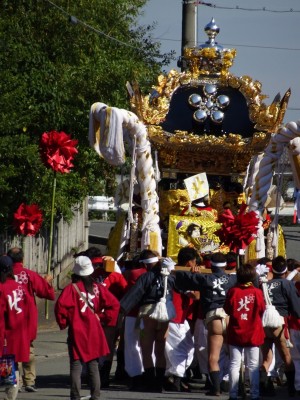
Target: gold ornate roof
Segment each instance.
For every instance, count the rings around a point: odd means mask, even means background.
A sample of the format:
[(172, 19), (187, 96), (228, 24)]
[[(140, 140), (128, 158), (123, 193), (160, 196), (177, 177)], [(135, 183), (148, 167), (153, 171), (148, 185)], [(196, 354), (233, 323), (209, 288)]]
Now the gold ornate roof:
[[(224, 49), (214, 41), (219, 30), (213, 19), (205, 28), (209, 40), (201, 46), (192, 48), (186, 48), (181, 61), (185, 66), (185, 71), (181, 72), (172, 69), (167, 75), (159, 75), (157, 83), (150, 94), (142, 97), (137, 86), (133, 84), (134, 94), (131, 99), (132, 109), (147, 126), (149, 137), (154, 148), (158, 150), (159, 161), (162, 168), (174, 168), (181, 171), (196, 173), (204, 171), (209, 174), (219, 174), (223, 175), (238, 174), (243, 174), (246, 170), (252, 156), (264, 150), (269, 141), (271, 133), (276, 132), (282, 123), (290, 95), (290, 89), (286, 92), (282, 100), (278, 94), (270, 105), (263, 103), (267, 96), (261, 93), (261, 83), (246, 75), (238, 78), (229, 72), (237, 51), (233, 49)], [(195, 112), (192, 116), (193, 120), (187, 130), (174, 127), (173, 131), (168, 130), (174, 116), (174, 110), (182, 92)], [(234, 122), (241, 118), (239, 111), (234, 114), (234, 106), (239, 103), (242, 98), (247, 109), (248, 130), (242, 132), (238, 131)], [(226, 108), (236, 93), (240, 96), (231, 106), (230, 115), (226, 121), (226, 131), (222, 130), (222, 124), (226, 117)], [(187, 108), (182, 107), (182, 99), (180, 107), (176, 110), (175, 117), (180, 119), (177, 114), (181, 112), (187, 112)], [(230, 121), (235, 128), (231, 129)], [(222, 95), (217, 97), (218, 92)]]

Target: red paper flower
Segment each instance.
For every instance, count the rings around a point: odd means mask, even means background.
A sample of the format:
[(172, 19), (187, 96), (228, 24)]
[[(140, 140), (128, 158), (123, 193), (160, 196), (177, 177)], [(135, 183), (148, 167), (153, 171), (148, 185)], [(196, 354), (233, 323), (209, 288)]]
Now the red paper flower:
[(75, 146), (77, 145), (78, 141), (76, 140), (71, 140), (71, 135), (69, 135), (64, 132), (58, 132), (53, 130), (49, 132), (44, 132), (41, 138), (40, 144), (41, 152), (41, 156), (42, 160), (46, 166), (52, 168), (54, 171), (62, 173), (69, 173), (71, 168), (74, 167), (72, 163), (74, 156), (78, 151)]
[(223, 212), (222, 228), (215, 233), (220, 237), (220, 239), (225, 245), (229, 246), (232, 251), (238, 251), (239, 249), (243, 249), (251, 243), (255, 239), (257, 231), (258, 221), (258, 216), (254, 211), (246, 212), (247, 205), (243, 204), (240, 209), (238, 216), (233, 216), (232, 213), (228, 213), (226, 221), (226, 216)]
[(36, 204), (26, 205), (22, 203), (14, 214), (14, 227), (18, 233), (27, 236), (34, 236), (38, 232), (41, 227), (43, 220), (42, 212)]

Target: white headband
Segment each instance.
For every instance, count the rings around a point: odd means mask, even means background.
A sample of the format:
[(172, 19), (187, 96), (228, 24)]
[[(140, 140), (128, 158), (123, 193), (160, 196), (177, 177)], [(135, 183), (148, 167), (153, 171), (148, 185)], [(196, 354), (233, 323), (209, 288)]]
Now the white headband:
[(149, 264), (152, 263), (157, 262), (159, 261), (158, 257), (153, 257), (151, 258), (140, 260), (139, 259), (139, 263)]
[(285, 273), (286, 271), (287, 273), (287, 266), (283, 271), (279, 272), (274, 269), (275, 268), (272, 268), (272, 272), (280, 275)]
[(226, 267), (227, 263), (225, 262), (211, 262), (211, 266), (222, 267)]

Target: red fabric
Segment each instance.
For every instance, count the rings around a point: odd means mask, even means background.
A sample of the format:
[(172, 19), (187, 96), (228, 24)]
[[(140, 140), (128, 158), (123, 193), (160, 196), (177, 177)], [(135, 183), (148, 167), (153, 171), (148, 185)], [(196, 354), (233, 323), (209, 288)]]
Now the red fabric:
[[(147, 269), (143, 267), (141, 268), (131, 270), (128, 276), (127, 283), (128, 281), (127, 291), (133, 286), (141, 275), (147, 272)], [(128, 316), (135, 317), (139, 316), (138, 315), (139, 310), (139, 306), (135, 306), (128, 314)]]
[(294, 210), (293, 217), (293, 224), (296, 224), (297, 222), (297, 210)]
[(288, 318), (288, 325), (289, 329), (300, 330), (300, 319), (295, 317), (296, 316), (290, 315)]
[(101, 285), (105, 286), (119, 301), (123, 297), (126, 291), (128, 284), (126, 280), (122, 274), (117, 272), (111, 272), (104, 280)]
[(14, 214), (14, 218), (13, 225), (19, 235), (31, 236), (35, 236), (37, 234), (41, 227), (43, 220), (42, 212), (36, 204), (26, 205), (22, 203)]
[(194, 321), (197, 319), (198, 301), (194, 299), (190, 298), (189, 298), (190, 300), (187, 312), (187, 314), (186, 318), (189, 322)]
[[(246, 287), (241, 285), (230, 289), (227, 294), (224, 306), (225, 312), (230, 316), (227, 331), (227, 342), (232, 345), (239, 346), (259, 346), (263, 344), (265, 335), (262, 323), (262, 315), (265, 309), (265, 303), (262, 291), (259, 289), (252, 286)], [(244, 303), (247, 298), (247, 304)]]
[[(5, 323), (4, 325), (5, 320), (2, 316), (0, 319), (0, 356), (2, 355), (2, 351), (4, 343), (4, 339)], [(4, 316), (5, 307), (5, 303), (3, 295), (2, 284), (0, 284), (0, 315), (3, 316)]]
[(263, 226), (262, 224), (264, 230), (268, 229), (271, 223), (271, 218), (269, 214), (267, 214), (266, 213), (265, 218), (263, 222)]
[(2, 298), (4, 302), (4, 314), (1, 315), (1, 319), (5, 321), (5, 335), (7, 344), (6, 351), (7, 354), (14, 354), (16, 362), (29, 362), (30, 346), (30, 332), (29, 317), (31, 313), (30, 297), (25, 287), (23, 289), (14, 279), (7, 279), (6, 283), (0, 284), (1, 289), (0, 289)]
[(35, 296), (45, 299), (51, 300), (55, 300), (55, 295), (54, 288), (41, 276), (36, 272), (28, 269), (24, 267), (22, 263), (15, 263), (13, 266), (13, 273), (14, 273), (16, 282), (20, 285), (24, 286), (29, 294), (30, 311), (29, 320), (29, 335), (31, 341), (35, 340), (37, 335), (38, 311), (35, 300)]
[(127, 292), (132, 286), (133, 286), (141, 275), (147, 272), (147, 269), (144, 267), (140, 268), (131, 270), (127, 280), (128, 282)]
[[(83, 301), (71, 283), (64, 288), (55, 305), (55, 316), (60, 329), (69, 328), (68, 334), (68, 338), (72, 354), (74, 360), (80, 360), (83, 362), (87, 362), (109, 354), (109, 349), (103, 329), (98, 319), (91, 310)], [(94, 295), (89, 294), (89, 300), (93, 305), (95, 312), (99, 315), (101, 323), (111, 326), (115, 326), (117, 321), (120, 306), (118, 301), (105, 287), (100, 284), (94, 283)], [(82, 281), (78, 281), (77, 285), (83, 296), (87, 295)]]
[(172, 294), (173, 298), (173, 302), (176, 312), (176, 316), (171, 322), (182, 324), (186, 321), (190, 310), (190, 304), (194, 301), (184, 294), (173, 291)]
[(231, 210), (229, 209), (225, 209), (219, 216), (217, 222), (222, 223), (230, 224), (228, 223), (232, 222), (233, 224), (235, 218)]
[[(236, 252), (240, 249), (244, 249), (255, 239), (257, 231), (258, 221), (258, 216), (254, 211), (246, 212), (247, 205), (243, 204), (240, 208), (239, 214), (232, 219), (232, 214), (229, 210), (225, 210), (228, 212), (222, 214), (223, 224), (221, 229), (215, 232), (220, 238), (221, 242), (230, 247), (231, 251), (235, 251)], [(225, 218), (227, 215), (227, 220)]]
[(91, 259), (92, 264), (102, 264), (103, 262), (103, 257), (96, 257)]
[(58, 132), (54, 130), (52, 131), (43, 133), (41, 138), (40, 145), (40, 150), (41, 158), (43, 162), (46, 166), (51, 168), (55, 171), (61, 173), (69, 173), (73, 166), (72, 162), (75, 155), (78, 151), (75, 146), (77, 145), (78, 141), (76, 140), (71, 140), (71, 135), (69, 135), (64, 132)]
[(228, 267), (233, 268), (237, 266), (237, 262), (233, 261), (235, 262), (228, 262), (226, 267)]
[(205, 259), (204, 258), (203, 263), (205, 268), (210, 269), (211, 269), (211, 260)]

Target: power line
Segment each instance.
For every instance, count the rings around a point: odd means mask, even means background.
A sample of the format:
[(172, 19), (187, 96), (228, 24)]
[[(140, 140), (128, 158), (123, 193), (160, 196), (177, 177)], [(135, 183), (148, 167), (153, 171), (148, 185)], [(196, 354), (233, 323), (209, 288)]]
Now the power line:
[[(95, 28), (83, 21), (72, 15), (66, 11), (61, 7), (54, 3), (50, 0), (44, 0), (57, 9), (69, 19), (71, 23), (76, 24), (81, 24), (87, 28), (100, 35), (104, 36), (109, 39), (125, 46), (132, 48), (136, 50), (141, 50), (138, 48), (128, 43), (122, 41), (114, 37), (109, 35), (102, 31)], [(261, 9), (246, 9), (238, 7), (234, 8), (226, 7), (221, 7), (214, 5), (210, 3), (206, 3), (199, 1), (183, 1), (184, 4), (188, 4), (203, 5), (212, 7), (216, 8), (233, 9), (238, 9), (246, 11), (272, 11), (270, 10), (266, 10), (265, 8)], [(246, 45), (242, 45), (224, 44), (224, 45), (240, 47), (246, 47), (261, 48), (278, 50), (282, 50), (299, 51), (300, 49), (296, 48), (285, 48), (265, 46)], [(182, 41), (180, 40), (164, 38), (153, 38), (153, 40), (180, 42)], [(300, 108), (289, 108), (288, 106), (287, 110), (294, 111), (300, 111)], [(287, 12), (300, 12), (300, 11), (295, 11), (291, 9), (290, 11), (284, 11)], [(271, 12), (280, 12), (274, 10)], [(158, 58), (163, 56), (157, 55)]]
[[(283, 47), (267, 46), (252, 45), (240, 44), (223, 43), (221, 44), (226, 46), (241, 47), (260, 48), (265, 49), (280, 50), (295, 51), (300, 51), (300, 48), (287, 48)], [(155, 40), (167, 41), (176, 42), (181, 42), (181, 40), (180, 39), (176, 39), (166, 38), (158, 37), (160, 38), (152, 38)]]
[(136, 50), (140, 50), (141, 49), (128, 43), (122, 41), (114, 37), (109, 35), (102, 31), (95, 28), (83, 21), (74, 16), (71, 15), (61, 7), (57, 5), (50, 0), (44, 0), (46, 1), (54, 7), (58, 9), (61, 13), (68, 17), (71, 23), (77, 24), (81, 24), (92, 31), (111, 40), (116, 42), (117, 43)]
[(291, 13), (295, 12), (299, 14), (300, 10), (295, 10), (291, 8), (287, 10), (278, 10), (268, 9), (267, 7), (255, 8), (249, 8), (237, 6), (233, 7), (225, 6), (219, 6), (215, 4), (205, 2), (198, 0), (184, 0), (182, 4), (191, 4), (197, 6), (204, 6), (219, 9), (234, 10), (247, 11), (251, 12), (258, 11), (268, 12), (275, 13)]
[(283, 47), (265, 46), (254, 45), (236, 44), (237, 45), (232, 44), (228, 44), (224, 43), (224, 45), (230, 46), (254, 48), (270, 49), (275, 50), (280, 50), (295, 51), (299, 51), (300, 49), (300, 48), (287, 48)]
[[(109, 35), (102, 31), (93, 27), (85, 22), (70, 14), (61, 7), (54, 3), (50, 0), (45, 0), (50, 4), (57, 9), (69, 19), (71, 23), (76, 24), (81, 24), (92, 31), (113, 41), (117, 43), (131, 48), (135, 50), (140, 50), (140, 48), (130, 44), (122, 41), (114, 37)], [(266, 46), (251, 45), (237, 44), (228, 44), (224, 43), (224, 45), (240, 47), (257, 48), (278, 50), (295, 51), (299, 51), (300, 48), (289, 48)], [(211, 3), (207, 3), (199, 1), (183, 1), (184, 4), (190, 4), (210, 6), (217, 8), (232, 9), (249, 10), (237, 6), (237, 8), (223, 7), (216, 6)], [(172, 39), (168, 38), (153, 38), (153, 40), (181, 42), (181, 40)], [(257, 11), (262, 9), (248, 9), (252, 11)], [(161, 58), (161, 55), (156, 55), (156, 57)], [(299, 10), (294, 12), (300, 12)]]

